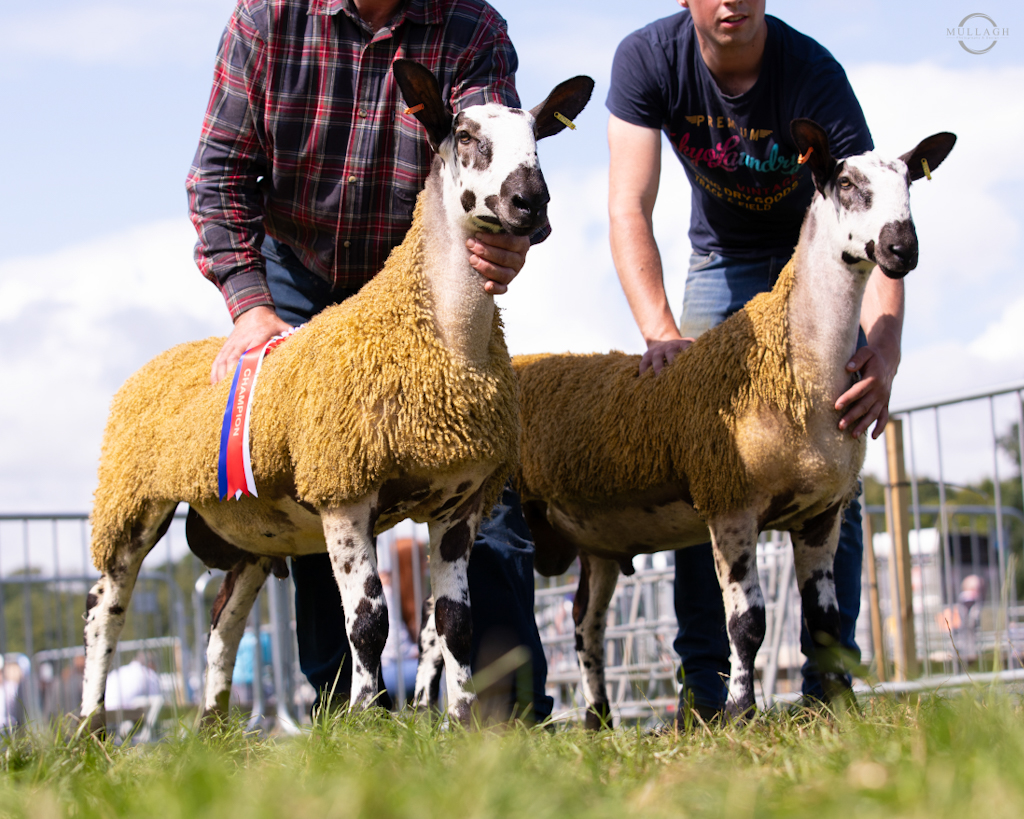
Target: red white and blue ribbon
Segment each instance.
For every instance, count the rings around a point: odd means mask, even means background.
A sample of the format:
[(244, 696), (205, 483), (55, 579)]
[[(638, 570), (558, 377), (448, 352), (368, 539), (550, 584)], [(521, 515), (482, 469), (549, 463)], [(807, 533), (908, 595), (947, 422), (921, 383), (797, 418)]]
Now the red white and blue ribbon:
[(218, 486), (220, 499), (225, 500), (231, 497), (238, 499), (245, 495), (258, 496), (252, 470), (249, 439), (249, 427), (252, 403), (251, 399), (263, 361), (266, 355), (305, 325), (300, 325), (274, 337), (260, 349), (254, 348), (245, 351), (237, 364), (228, 398), (223, 420), (218, 469)]

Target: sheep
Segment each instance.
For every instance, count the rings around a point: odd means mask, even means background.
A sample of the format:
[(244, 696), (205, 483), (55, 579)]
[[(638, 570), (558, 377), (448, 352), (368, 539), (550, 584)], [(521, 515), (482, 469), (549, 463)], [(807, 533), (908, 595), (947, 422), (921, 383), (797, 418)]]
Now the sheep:
[(588, 728), (597, 728), (611, 719), (604, 675), (604, 636), (607, 611), (620, 569), (631, 575), (633, 555), (706, 543), (710, 534), (726, 612), (731, 664), (727, 714), (744, 719), (754, 708), (754, 658), (765, 634), (765, 609), (756, 569), (756, 539), (767, 528), (790, 532), (804, 615), (817, 648), (827, 693), (833, 698), (850, 696), (840, 661), (825, 647), (838, 644), (839, 622), (832, 570), (842, 512), (855, 493), (866, 444), (839, 430), (835, 401), (852, 382), (845, 366), (855, 349), (862, 298), (868, 277), (877, 264), (889, 278), (900, 278), (917, 265), (918, 244), (909, 208), (908, 185), (924, 174), (922, 159), (935, 169), (953, 147), (955, 136), (944, 133), (930, 137), (897, 161), (887, 161), (871, 152), (839, 162), (831, 157), (825, 132), (809, 119), (792, 122), (793, 138), (811, 166), (816, 192), (802, 226), (799, 243), (773, 290), (755, 297), (735, 315), (702, 336), (659, 375), (638, 375), (639, 357), (615, 352), (604, 355), (540, 355), (513, 358), (521, 389), (522, 436), (521, 463), (516, 479), (536, 548), (536, 569), (543, 575), (559, 575), (580, 555), (581, 579), (573, 608)]
[(178, 502), (188, 502), (187, 534), (190, 547), (210, 566), (228, 570), (213, 608), (202, 716), (209, 721), (226, 714), (235, 655), (250, 607), (270, 571), (286, 577), (285, 556), (328, 551), (341, 593), (346, 628), (353, 648), (352, 707), (367, 707), (378, 694), (378, 670), (389, 623), (376, 566), (375, 535), (406, 518), (428, 523), (436, 625), (447, 671), (449, 716), (464, 723), (470, 718), (469, 663), (470, 629), (466, 567), (475, 532), (517, 461), (519, 438), (516, 386), (497, 309), (468, 260), (464, 241), (480, 229), (528, 235), (545, 223), (548, 192), (536, 158), (536, 140), (559, 132), (588, 102), (594, 83), (588, 76), (569, 79), (529, 112), (493, 104), (468, 107), (455, 116), (446, 108), (434, 75), (414, 61), (396, 60), (393, 72), (412, 113), (419, 119), (436, 154), (407, 235), (376, 276), (349, 300), (323, 311), (264, 360), (251, 411), (250, 436), (252, 468), (259, 495), (219, 500), (217, 471), (220, 430), (230, 379), (209, 385), (209, 366), (224, 342), (220, 337), (184, 344), (163, 353), (131, 377), (114, 397), (104, 438), (92, 519), (91, 555), (101, 576), (86, 597), (86, 662), (81, 716), (97, 732), (103, 728), (105, 679), (141, 562), (167, 529)]

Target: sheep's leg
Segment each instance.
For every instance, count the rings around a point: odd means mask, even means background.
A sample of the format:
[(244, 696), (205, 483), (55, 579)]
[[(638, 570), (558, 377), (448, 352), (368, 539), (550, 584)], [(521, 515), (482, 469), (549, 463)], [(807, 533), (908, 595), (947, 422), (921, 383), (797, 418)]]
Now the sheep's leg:
[(127, 539), (116, 547), (114, 559), (88, 593), (86, 604), (84, 637), (85, 661), (81, 717), (90, 719), (89, 731), (102, 733), (106, 724), (104, 701), (106, 684), (118, 638), (122, 630), (136, 580), (144, 558), (166, 532), (171, 522), (176, 503), (168, 503), (149, 510), (132, 529)]
[(619, 574), (619, 564), (614, 561), (600, 558), (580, 553), (581, 572), (580, 581), (573, 605), (573, 617), (575, 624), (575, 643), (581, 674), (583, 693), (588, 706), (585, 723), (587, 729), (595, 730), (611, 726), (611, 713), (605, 678), (605, 636), (608, 608), (614, 592)]
[(429, 597), (424, 603), (419, 640), (419, 649), (420, 653), (415, 684), (414, 705), (417, 709), (427, 709), (438, 702), (440, 681), (444, 658), (436, 628), (433, 598)]
[[(251, 608), (271, 569), (271, 558), (251, 556), (239, 561), (225, 576), (212, 608), (210, 637), (207, 652), (207, 672), (204, 694), (202, 720), (204, 724), (213, 724), (228, 714), (232, 677), (238, 648)], [(259, 684), (257, 668), (254, 675), (254, 685)]]
[(756, 561), (757, 522), (752, 515), (742, 514), (715, 519), (710, 526), (716, 571), (722, 591), (730, 649), (730, 679), (726, 710), (730, 716), (744, 719), (754, 710), (754, 660), (766, 633), (765, 604), (758, 577)]
[(824, 691), (830, 701), (849, 695), (849, 687), (841, 654), (838, 650), (840, 643), (840, 617), (833, 573), (833, 564), (839, 538), (843, 504), (837, 503), (819, 515), (805, 522), (800, 531), (791, 532), (794, 549), (795, 574), (800, 591), (804, 618), (815, 649), (815, 661), (819, 671)]
[(449, 717), (468, 725), (471, 719), (471, 710), (475, 697), (469, 687), (471, 676), (470, 662), (472, 629), (467, 569), (472, 545), (483, 515), (481, 487), (448, 517), (429, 523), (431, 582), (434, 605), (434, 622), (445, 665)]
[(370, 500), (360, 504), (321, 511), (327, 547), (336, 581), (340, 589), (346, 629), (353, 654), (350, 708), (368, 708), (379, 697), (378, 679), (382, 655), (389, 631), (388, 615), (383, 589), (377, 570), (375, 541), (373, 530), (375, 522)]

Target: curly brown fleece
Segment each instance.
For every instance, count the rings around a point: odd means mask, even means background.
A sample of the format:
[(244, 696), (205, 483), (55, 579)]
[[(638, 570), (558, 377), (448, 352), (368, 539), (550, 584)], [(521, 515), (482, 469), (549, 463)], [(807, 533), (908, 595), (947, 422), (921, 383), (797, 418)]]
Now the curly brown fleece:
[[(518, 458), (519, 433), (516, 385), (496, 309), (487, 365), (480, 368), (453, 358), (437, 337), (424, 270), (422, 216), (425, 198), (420, 194), (412, 226), (402, 244), (393, 250), (381, 272), (348, 301), (327, 309), (265, 359), (252, 401), (250, 441), (254, 476), (261, 498), (289, 494), (319, 509), (365, 498), (393, 471), (425, 469), (441, 474), (470, 462), (493, 460), (503, 465), (485, 487), (485, 509), (490, 509)], [(209, 385), (210, 366), (225, 339), (213, 338), (174, 347), (144, 366), (125, 383), (114, 398), (105, 434), (93, 511), (92, 560), (98, 569), (106, 570), (119, 543), (125, 542), (155, 504), (181, 500), (193, 504), (215, 500), (221, 424), (231, 379)]]
[(773, 291), (759, 295), (722, 324), (704, 334), (657, 377), (652, 370), (638, 376), (639, 356), (622, 354), (526, 356), (512, 360), (520, 380), (523, 441), (519, 481), (524, 497), (563, 498), (597, 502), (623, 493), (650, 489), (687, 475), (695, 509), (706, 518), (736, 507), (748, 496), (751, 486), (735, 443), (736, 420), (760, 406), (784, 412), (798, 428), (805, 429), (810, 397), (794, 378), (789, 359), (787, 306), (796, 268), (792, 260), (785, 266)]

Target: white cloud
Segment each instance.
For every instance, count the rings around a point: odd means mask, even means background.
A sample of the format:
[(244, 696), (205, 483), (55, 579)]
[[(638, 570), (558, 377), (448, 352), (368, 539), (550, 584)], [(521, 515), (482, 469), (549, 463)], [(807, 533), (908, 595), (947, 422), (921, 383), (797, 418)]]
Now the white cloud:
[(1019, 365), (1024, 359), (1024, 295), (1006, 306), (1001, 317), (989, 325), (982, 334), (967, 347), (971, 353), (987, 361), (1015, 363)]
[(53, 254), (8, 260), (0, 263), (0, 332), (6, 340), (0, 367), (4, 398), (0, 406), (0, 504), (9, 510), (88, 508), (109, 398), (128, 375), (156, 354), (179, 342), (228, 332), (231, 324), (219, 292), (200, 276), (190, 255), (196, 234), (187, 219), (153, 224)]

